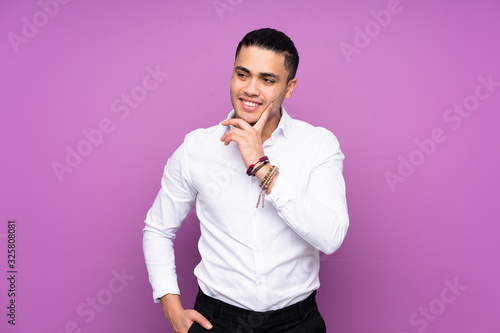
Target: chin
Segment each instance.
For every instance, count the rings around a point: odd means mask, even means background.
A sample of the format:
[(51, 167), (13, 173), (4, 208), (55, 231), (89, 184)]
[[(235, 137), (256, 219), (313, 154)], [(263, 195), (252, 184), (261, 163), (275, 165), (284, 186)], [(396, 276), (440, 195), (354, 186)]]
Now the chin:
[(254, 117), (242, 117), (238, 116), (238, 118), (242, 119), (248, 123), (252, 126), (257, 122), (258, 118), (257, 116), (257, 119), (251, 119)]
[(243, 110), (243, 111), (235, 109), (235, 117), (238, 118), (242, 119), (249, 123), (253, 122), (254, 123), (259, 119), (260, 115), (254, 114), (249, 114)]

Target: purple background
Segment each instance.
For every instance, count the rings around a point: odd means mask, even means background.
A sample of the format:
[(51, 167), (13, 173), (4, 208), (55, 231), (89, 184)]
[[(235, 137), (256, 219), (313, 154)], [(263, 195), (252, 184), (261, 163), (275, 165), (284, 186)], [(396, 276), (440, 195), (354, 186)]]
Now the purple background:
[[(247, 0), (193, 1), (75, 1), (55, 6), (54, 0), (2, 1), (0, 7), (0, 84), (1, 132), (0, 235), (1, 248), (0, 325), (1, 332), (172, 332), (159, 304), (153, 303), (142, 252), (142, 223), (159, 189), (164, 164), (189, 131), (219, 123), (230, 112), (229, 85), (235, 48), (246, 31), (269, 26), (284, 31), (293, 39), (301, 55), (297, 90), (284, 105), (292, 116), (329, 129), (337, 135), (346, 158), (344, 166), (351, 226), (341, 250), (330, 256), (322, 255), (319, 305), (330, 332), (349, 333), (382, 332), (494, 333), (500, 330), (499, 308), (500, 254), (499, 236), (500, 160), (499, 153), (500, 87), (478, 88), (482, 101), (474, 97), (481, 77), (500, 83), (500, 4), (496, 1), (431, 1), (427, 0), (375, 1), (251, 1)], [(199, 230), (197, 217), (191, 213), (177, 235), (176, 246), (178, 272), (184, 307), (192, 307), (197, 283), (192, 272), (200, 257), (195, 246)], [(16, 326), (7, 324), (7, 220), (17, 220)], [(66, 164), (67, 146), (87, 152), (78, 165), (58, 177), (52, 164)], [(141, 87), (148, 67), (169, 73), (145, 95)], [(110, 129), (90, 147), (82, 131), (91, 131), (107, 120)], [(132, 93), (141, 101), (126, 115), (120, 96)], [(469, 102), (465, 119), (447, 109)], [(383, 26), (376, 22), (372, 12), (393, 10), (390, 20), (381, 14)], [(462, 289), (451, 291), (448, 283), (458, 283)], [(435, 143), (430, 143), (433, 131), (440, 132)], [(389, 171), (396, 180), (392, 185), (386, 178)], [(116, 280), (115, 274), (126, 274), (125, 281)], [(118, 113), (112, 111), (112, 103), (122, 107)], [(369, 31), (364, 39), (357, 28)], [(420, 149), (415, 139), (427, 145)]]

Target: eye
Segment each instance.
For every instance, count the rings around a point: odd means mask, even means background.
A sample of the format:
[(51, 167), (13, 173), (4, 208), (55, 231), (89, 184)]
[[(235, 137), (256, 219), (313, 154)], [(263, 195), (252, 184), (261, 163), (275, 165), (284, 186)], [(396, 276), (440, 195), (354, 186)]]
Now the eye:
[(263, 78), (263, 81), (268, 84), (273, 84), (274, 82), (274, 80), (267, 78)]
[(242, 78), (246, 78), (248, 76), (244, 73), (243, 73), (239, 72), (241, 73), (236, 73), (238, 77)]

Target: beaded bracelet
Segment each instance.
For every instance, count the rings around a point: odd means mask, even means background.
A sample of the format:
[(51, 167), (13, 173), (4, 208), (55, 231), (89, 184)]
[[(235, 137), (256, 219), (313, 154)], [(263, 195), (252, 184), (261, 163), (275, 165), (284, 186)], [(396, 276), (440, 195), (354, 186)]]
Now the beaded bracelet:
[(262, 188), (265, 188), (269, 183), (270, 180), (273, 176), (277, 170), (277, 168), (276, 166), (272, 166), (270, 170), (268, 172), (264, 178), (264, 179), (260, 185), (258, 185)]
[(257, 209), (262, 198), (262, 207), (264, 207), (265, 197), (267, 194), (267, 190), (275, 177), (276, 177), (279, 171), (279, 170), (276, 166), (272, 166), (272, 167), (266, 175), (262, 183), (259, 185), (262, 189), (259, 195), (258, 200), (256, 206)]

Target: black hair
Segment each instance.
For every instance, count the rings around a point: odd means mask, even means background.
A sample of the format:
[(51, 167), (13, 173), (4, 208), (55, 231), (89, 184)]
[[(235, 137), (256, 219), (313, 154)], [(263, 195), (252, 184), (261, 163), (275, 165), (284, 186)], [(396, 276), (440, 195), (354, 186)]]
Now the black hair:
[(285, 67), (289, 74), (287, 80), (287, 82), (295, 77), (299, 61), (299, 56), (296, 48), (292, 40), (286, 35), (284, 33), (274, 29), (268, 28), (264, 28), (248, 32), (237, 46), (235, 58), (237, 57), (243, 45), (247, 47), (255, 46), (278, 53), (283, 55), (285, 59), (284, 63)]

